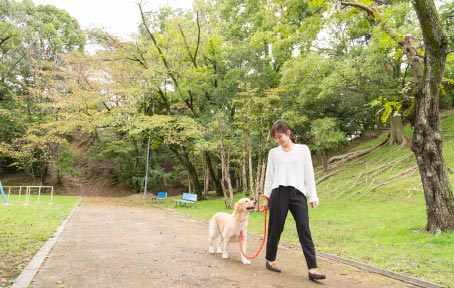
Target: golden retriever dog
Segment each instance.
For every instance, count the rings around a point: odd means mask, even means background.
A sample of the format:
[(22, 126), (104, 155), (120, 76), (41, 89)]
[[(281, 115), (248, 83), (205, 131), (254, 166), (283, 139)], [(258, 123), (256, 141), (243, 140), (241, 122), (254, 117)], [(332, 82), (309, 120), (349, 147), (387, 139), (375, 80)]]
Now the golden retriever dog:
[[(228, 247), (231, 242), (239, 242), (240, 238), (240, 230), (243, 230), (242, 244), (244, 253), (246, 253), (247, 239), (247, 232), (249, 212), (255, 209), (257, 201), (247, 198), (238, 199), (232, 214), (230, 214), (223, 212), (216, 213), (211, 219), (209, 225), (209, 253), (214, 254), (215, 252), (213, 243), (216, 239), (217, 253), (222, 254), (222, 258), (228, 258)], [(242, 264), (252, 264), (249, 260), (241, 254)]]

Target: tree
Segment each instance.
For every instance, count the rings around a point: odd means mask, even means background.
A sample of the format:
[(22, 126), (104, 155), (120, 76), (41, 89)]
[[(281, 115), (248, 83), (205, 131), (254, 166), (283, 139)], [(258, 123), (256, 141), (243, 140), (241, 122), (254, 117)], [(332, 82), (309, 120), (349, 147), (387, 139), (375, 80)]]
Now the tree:
[(413, 36), (401, 37), (393, 28), (388, 26), (383, 18), (383, 14), (378, 6), (370, 6), (356, 2), (340, 1), (341, 5), (354, 7), (366, 12), (371, 18), (380, 23), (382, 28), (398, 43), (407, 57), (413, 74), (418, 82), (417, 93), (415, 98), (416, 106), (413, 140), (411, 147), (416, 157), (417, 164), (419, 169), (425, 194), (427, 221), (426, 230), (436, 233), (443, 231), (454, 230), (454, 197), (442, 152), (442, 133), (439, 114), (439, 105), (440, 87), (443, 77), (447, 54), (448, 40), (443, 30), (434, 2), (430, 0), (413, 0), (412, 4), (419, 20), (424, 44), (424, 56), (415, 47)]
[(324, 173), (328, 171), (328, 163), (329, 153), (343, 144), (347, 142), (347, 140), (343, 132), (339, 131), (336, 127), (335, 119), (327, 117), (322, 119), (317, 119), (312, 122), (311, 129), (311, 133), (313, 142), (315, 149), (322, 157), (323, 169)]
[(214, 131), (215, 129), (215, 135), (217, 135), (219, 143), (217, 146), (219, 147), (219, 156), (222, 176), (221, 183), (223, 190), (224, 199), (225, 207), (229, 209), (233, 208), (233, 190), (230, 173), (230, 166), (231, 151), (232, 145), (228, 139), (232, 137), (228, 137), (230, 133), (226, 116), (221, 113), (216, 113), (214, 121), (211, 126)]
[(0, 157), (0, 161), (8, 165), (16, 163), (16, 167), (21, 168), (35, 176), (39, 175), (42, 179), (46, 174), (54, 153), (58, 153), (59, 149), (56, 149), (60, 142), (57, 135), (52, 133), (45, 134), (50, 130), (43, 126), (54, 116), (55, 110), (50, 106), (51, 98), (47, 89), (54, 84), (55, 79), (50, 77), (51, 71), (55, 71), (62, 63), (63, 54), (76, 50), (82, 51), (85, 43), (85, 35), (81, 32), (78, 22), (65, 11), (49, 5), (44, 6), (40, 5), (35, 6), (32, 1), (27, 0), (19, 2), (6, 0), (0, 3), (0, 109), (1, 113), (0, 146), (7, 147), (5, 155)]

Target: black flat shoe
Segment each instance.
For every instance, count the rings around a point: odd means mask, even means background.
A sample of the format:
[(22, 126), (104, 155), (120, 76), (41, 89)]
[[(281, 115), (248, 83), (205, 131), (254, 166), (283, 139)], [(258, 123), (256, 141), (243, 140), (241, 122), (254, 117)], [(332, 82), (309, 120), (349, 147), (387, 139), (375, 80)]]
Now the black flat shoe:
[(321, 280), (326, 279), (326, 276), (318, 272), (314, 273), (312, 273), (308, 272), (308, 276), (309, 280)]
[(271, 271), (280, 273), (281, 271), (276, 264), (277, 263), (270, 264), (269, 261), (266, 261), (266, 267), (268, 270), (272, 270)]

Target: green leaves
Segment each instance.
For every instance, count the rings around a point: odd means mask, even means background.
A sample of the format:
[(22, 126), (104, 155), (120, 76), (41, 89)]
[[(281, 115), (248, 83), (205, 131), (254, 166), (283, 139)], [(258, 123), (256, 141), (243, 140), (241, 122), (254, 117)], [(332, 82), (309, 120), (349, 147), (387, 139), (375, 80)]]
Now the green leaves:
[(311, 133), (315, 150), (321, 152), (325, 153), (334, 149), (338, 147), (347, 142), (345, 134), (338, 129), (334, 118), (326, 117), (325, 118), (317, 119), (312, 122), (311, 129)]
[(127, 124), (128, 135), (132, 137), (136, 137), (144, 138), (144, 136), (149, 135), (155, 140), (159, 140), (162, 144), (169, 145), (173, 144), (180, 145), (187, 145), (189, 146), (202, 136), (202, 133), (200, 125), (190, 117), (184, 116), (152, 115), (154, 116), (139, 115), (133, 119), (134, 120)]

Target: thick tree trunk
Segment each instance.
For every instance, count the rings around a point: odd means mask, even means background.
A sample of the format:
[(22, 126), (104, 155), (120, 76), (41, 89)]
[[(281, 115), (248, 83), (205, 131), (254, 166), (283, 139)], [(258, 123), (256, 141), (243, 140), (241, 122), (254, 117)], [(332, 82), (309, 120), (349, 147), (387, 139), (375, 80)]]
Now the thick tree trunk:
[(223, 196), (223, 189), (221, 184), (220, 177), (217, 177), (215, 170), (214, 171), (213, 166), (211, 160), (211, 156), (210, 158), (209, 152), (205, 152), (205, 155), (208, 169), (210, 176), (212, 180), (215, 185), (216, 194), (218, 197)]
[(398, 145), (405, 146), (407, 143), (407, 138), (404, 132), (403, 128), (403, 124), (402, 117), (400, 113), (396, 113), (392, 116), (391, 120), (391, 124), (390, 135), (388, 144), (391, 145)]
[(202, 192), (201, 185), (200, 185), (197, 172), (194, 166), (190, 160), (189, 161), (189, 156), (187, 152), (186, 151), (183, 155), (183, 156), (185, 160), (185, 165), (189, 173), (190, 178), (189, 181), (193, 183), (192, 184), (193, 192), (197, 194), (198, 199), (200, 200), (204, 199)]
[(189, 174), (190, 180), (191, 181), (193, 185), (192, 187), (198, 198), (200, 200), (204, 199), (202, 192), (201, 185), (200, 185), (197, 172), (194, 166), (191, 161), (190, 161), (188, 152), (184, 150), (184, 146), (182, 152), (178, 151), (180, 150), (175, 146), (170, 146), (169, 144), (169, 149), (176, 155), (181, 164), (185, 167)]
[[(424, 56), (420, 55), (414, 46), (412, 36), (406, 36), (403, 40), (394, 29), (382, 22), (382, 27), (401, 47), (409, 62), (414, 78), (419, 79), (418, 92), (416, 98), (416, 111), (412, 146), (412, 150), (415, 154), (423, 185), (426, 202), (427, 222), (427, 230), (435, 232), (441, 231), (454, 230), (454, 198), (442, 152), (442, 139), (439, 112), (439, 102), (440, 84), (443, 76), (447, 53), (448, 41), (444, 32), (433, 0), (413, 0), (413, 5), (420, 23), (424, 44)], [(383, 15), (378, 7), (371, 7), (359, 3), (341, 0), (341, 5), (355, 7), (366, 12), (376, 20), (381, 22)]]
[(415, 154), (423, 185), (426, 203), (427, 221), (426, 230), (436, 232), (454, 230), (454, 198), (442, 152), (442, 133), (439, 114), (439, 100), (440, 84), (443, 77), (448, 42), (440, 24), (433, 0), (415, 0), (413, 4), (421, 25), (425, 49), (424, 67), (418, 89), (416, 101), (416, 115), (413, 138), (412, 150)]

